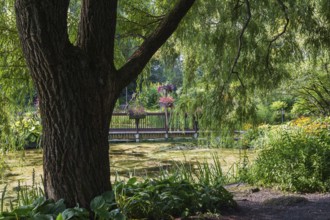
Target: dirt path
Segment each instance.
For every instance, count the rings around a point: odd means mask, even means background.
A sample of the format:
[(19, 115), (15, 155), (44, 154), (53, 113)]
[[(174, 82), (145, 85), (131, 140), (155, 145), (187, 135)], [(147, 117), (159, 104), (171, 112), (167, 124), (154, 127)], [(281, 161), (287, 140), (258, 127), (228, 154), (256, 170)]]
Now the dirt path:
[(324, 194), (315, 193), (313, 194), (290, 194), (268, 189), (256, 189), (245, 187), (245, 189), (240, 186), (232, 186), (227, 189), (234, 194), (234, 198), (240, 207), (238, 213), (223, 216), (222, 220), (296, 220), (330, 220), (330, 193)]

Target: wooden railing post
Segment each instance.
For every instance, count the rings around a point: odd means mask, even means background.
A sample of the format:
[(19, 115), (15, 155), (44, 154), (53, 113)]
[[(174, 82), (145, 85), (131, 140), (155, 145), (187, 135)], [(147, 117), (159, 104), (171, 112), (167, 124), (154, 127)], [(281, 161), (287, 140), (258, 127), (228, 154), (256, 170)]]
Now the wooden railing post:
[(194, 115), (193, 117), (193, 125), (195, 133), (194, 134), (194, 138), (197, 139), (198, 137), (198, 121), (196, 117)]
[(167, 112), (168, 114), (167, 108), (165, 105), (165, 138), (167, 141), (168, 137), (168, 115)]
[(139, 142), (139, 124), (140, 118), (135, 118), (136, 132), (135, 136), (136, 142)]

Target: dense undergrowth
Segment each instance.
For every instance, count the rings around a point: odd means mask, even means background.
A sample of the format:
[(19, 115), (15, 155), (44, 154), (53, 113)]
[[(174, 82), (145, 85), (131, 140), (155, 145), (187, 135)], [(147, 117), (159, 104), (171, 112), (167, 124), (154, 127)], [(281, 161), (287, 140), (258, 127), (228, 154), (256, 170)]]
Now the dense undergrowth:
[(95, 219), (172, 219), (176, 217), (183, 217), (200, 215), (204, 213), (221, 213), (226, 210), (237, 208), (232, 196), (223, 186), (230, 182), (241, 181), (256, 185), (279, 188), (279, 189), (297, 192), (330, 192), (330, 139), (329, 130), (330, 118), (320, 118), (316, 119), (303, 117), (282, 125), (262, 125), (254, 129), (249, 130), (242, 140), (243, 146), (253, 147), (258, 153), (258, 158), (251, 163), (247, 157), (243, 155), (239, 163), (234, 165), (230, 172), (223, 174), (219, 157), (215, 153), (211, 164), (206, 161), (193, 164), (187, 161), (175, 164), (173, 170), (161, 170), (159, 176), (155, 178), (147, 177), (132, 177), (125, 181), (118, 178), (113, 185), (113, 190), (97, 197), (92, 201), (89, 208), (92, 212), (78, 206), (74, 208), (66, 208), (64, 200), (55, 201), (45, 200), (39, 188), (39, 193), (34, 193), (38, 188), (21, 190), (15, 200), (7, 202), (6, 208), (4, 208), (6, 190), (2, 193), (0, 219), (54, 219), (58, 220), (67, 219), (87, 219), (91, 217)]
[(303, 117), (283, 125), (275, 126), (271, 126), (263, 125), (252, 131), (247, 136), (249, 145), (253, 146), (259, 150), (257, 159), (247, 170), (244, 180), (250, 183), (280, 188), (279, 189), (297, 192), (321, 192), (330, 191), (330, 132), (329, 130), (330, 118), (320, 118), (316, 119)]
[(78, 206), (73, 208), (66, 208), (64, 200), (55, 201), (51, 200), (47, 200), (43, 197), (39, 187), (25, 188), (24, 191), (18, 191), (18, 195), (15, 200), (9, 201), (10, 206), (4, 209), (6, 188), (2, 194), (0, 216), (0, 220), (23, 219), (54, 219), (58, 220), (79, 219), (89, 219), (92, 215), (92, 218), (101, 220), (110, 219), (172, 219), (176, 217), (185, 217), (193, 215), (201, 215), (205, 213), (214, 213), (218, 214), (230, 210), (235, 209), (237, 205), (232, 196), (223, 186), (227, 180), (222, 172), (219, 158), (214, 155), (212, 165), (202, 163), (198, 163), (194, 165), (176, 164), (175, 171), (162, 170), (160, 175), (156, 178), (145, 177), (144, 179), (133, 177), (126, 181), (117, 179), (113, 185), (113, 191), (104, 193), (103, 195), (98, 196), (92, 200), (89, 208), (91, 212)]

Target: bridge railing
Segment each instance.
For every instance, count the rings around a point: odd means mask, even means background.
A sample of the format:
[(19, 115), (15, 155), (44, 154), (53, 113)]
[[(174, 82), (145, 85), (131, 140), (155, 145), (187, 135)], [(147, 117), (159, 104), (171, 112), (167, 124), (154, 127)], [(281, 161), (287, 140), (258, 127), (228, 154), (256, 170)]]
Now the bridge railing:
[(197, 124), (193, 118), (186, 115), (182, 117), (175, 116), (168, 112), (168, 125), (166, 122), (166, 117), (165, 112), (148, 112), (144, 118), (139, 119), (138, 126), (136, 120), (130, 119), (128, 113), (113, 113), (109, 131), (110, 139), (116, 138), (119, 139), (134, 139), (138, 140), (142, 135), (142, 138), (156, 135), (161, 136), (167, 138), (170, 136), (185, 136), (189, 134), (197, 137)]
[[(147, 113), (146, 117), (139, 120), (139, 130), (150, 129), (150, 130), (155, 129), (164, 129), (166, 128), (165, 119), (165, 113), (158, 112), (160, 113)], [(135, 119), (130, 119), (128, 115), (125, 113), (113, 113), (112, 118), (112, 120), (110, 126), (110, 130), (125, 130), (129, 129), (133, 130), (136, 129)]]

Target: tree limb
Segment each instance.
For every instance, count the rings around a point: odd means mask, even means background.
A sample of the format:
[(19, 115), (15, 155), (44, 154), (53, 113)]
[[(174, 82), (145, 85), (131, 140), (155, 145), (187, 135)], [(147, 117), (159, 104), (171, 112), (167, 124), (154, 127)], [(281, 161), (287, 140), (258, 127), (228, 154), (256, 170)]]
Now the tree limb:
[(67, 30), (67, 12), (69, 5), (69, 0), (45, 0), (41, 1), (37, 0), (16, 0), (15, 4), (16, 16), (16, 23), (19, 30), (19, 36), (23, 46), (24, 55), (30, 57), (26, 59), (29, 62), (36, 62), (36, 65), (39, 65), (38, 57), (36, 57), (36, 54), (42, 54), (44, 61), (48, 66), (59, 61), (56, 59), (62, 55), (63, 48), (67, 47), (69, 42)]
[[(314, 100), (317, 104), (318, 105), (314, 104), (315, 107), (316, 105), (319, 110), (321, 107), (323, 114), (327, 111), (326, 108), (327, 110), (327, 108), (323, 106), (322, 102), (310, 92), (308, 91), (312, 89), (305, 87), (302, 88), (305, 90), (305, 94), (307, 95)], [(304, 94), (303, 91), (302, 93)]]
[(79, 24), (78, 39), (78, 46), (82, 48), (89, 56), (92, 60), (96, 60), (105, 64), (110, 64), (110, 68), (114, 69), (114, 45), (116, 24), (117, 14), (117, 4), (118, 0), (83, 0), (81, 11), (81, 19)]
[(163, 20), (159, 25), (153, 32), (141, 45), (133, 54), (128, 60), (125, 65), (121, 67), (118, 74), (122, 79), (124, 84), (127, 85), (132, 79), (137, 77), (151, 58), (156, 51), (161, 47), (177, 28), (180, 22), (192, 6), (196, 0), (180, 0), (172, 10), (165, 16)]
[(241, 31), (239, 37), (239, 39), (237, 53), (232, 66), (231, 69), (231, 74), (236, 74), (236, 75), (240, 82), (243, 87), (245, 87), (242, 80), (241, 79), (238, 72), (235, 71), (235, 68), (237, 64), (240, 57), (241, 52), (243, 44), (243, 36), (247, 28), (251, 18), (251, 15), (250, 4), (248, 0), (245, 0), (245, 2), (247, 10), (247, 18)]
[(272, 45), (275, 41), (279, 39), (286, 31), (290, 21), (288, 15), (287, 8), (281, 0), (277, 0), (280, 5), (282, 10), (283, 10), (285, 17), (286, 22), (284, 26), (282, 31), (273, 37), (273, 39), (271, 39), (268, 45), (266, 59), (266, 67), (269, 72), (271, 72), (270, 67), (271, 67), (270, 60), (270, 56)]

